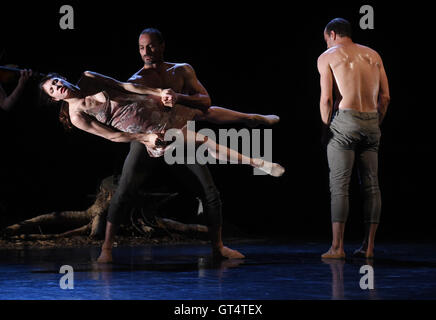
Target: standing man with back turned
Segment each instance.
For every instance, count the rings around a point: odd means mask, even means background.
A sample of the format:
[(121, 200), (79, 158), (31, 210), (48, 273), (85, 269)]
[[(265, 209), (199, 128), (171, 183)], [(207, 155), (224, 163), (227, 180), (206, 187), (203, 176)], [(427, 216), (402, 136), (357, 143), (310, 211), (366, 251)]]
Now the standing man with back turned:
[[(328, 48), (318, 59), (318, 66), (321, 88), (320, 109), (323, 126), (323, 139), (327, 143), (327, 154), (329, 169), (333, 242), (329, 251), (322, 255), (322, 258), (339, 259), (345, 258), (344, 246), (343, 242), (345, 225), (349, 210), (349, 187), (353, 166), (356, 158), (358, 163), (359, 175), (364, 201), (364, 215), (366, 230), (366, 234), (361, 248), (355, 251), (356, 255), (362, 255), (367, 258), (373, 258), (375, 234), (379, 223), (381, 210), (381, 198), (378, 180), (378, 151), (381, 133), (379, 127), (385, 115), (390, 100), (388, 82), (382, 60), (377, 52), (370, 48), (354, 43), (351, 38), (351, 27), (349, 22), (341, 18), (336, 18), (328, 23), (324, 31), (324, 37)], [(333, 103), (333, 89), (335, 93), (336, 99)]]

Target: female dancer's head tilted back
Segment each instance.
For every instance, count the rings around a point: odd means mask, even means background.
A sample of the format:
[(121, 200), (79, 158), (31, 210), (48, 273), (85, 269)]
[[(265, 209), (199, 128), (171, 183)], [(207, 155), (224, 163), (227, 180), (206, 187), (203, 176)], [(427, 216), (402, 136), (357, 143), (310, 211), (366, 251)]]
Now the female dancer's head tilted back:
[(80, 88), (67, 81), (65, 77), (60, 76), (59, 74), (54, 73), (50, 73), (41, 80), (40, 85), (40, 89), (50, 97), (54, 101), (58, 101), (68, 99), (68, 98), (77, 97), (79, 92), (80, 92)]
[(41, 94), (41, 98), (48, 104), (52, 103), (56, 103), (61, 101), (60, 113), (59, 114), (59, 119), (63, 126), (68, 130), (72, 129), (74, 127), (70, 120), (68, 104), (64, 99), (67, 99), (72, 96), (76, 95), (80, 92), (80, 88), (72, 84), (66, 80), (66, 78), (56, 73), (50, 73), (43, 78), (42, 78), (39, 85)]

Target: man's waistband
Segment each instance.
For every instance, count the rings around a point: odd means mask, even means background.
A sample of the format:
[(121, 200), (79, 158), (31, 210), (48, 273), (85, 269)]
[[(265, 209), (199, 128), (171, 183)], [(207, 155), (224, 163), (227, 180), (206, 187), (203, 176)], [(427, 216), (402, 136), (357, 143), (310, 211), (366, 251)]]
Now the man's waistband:
[(337, 110), (337, 114), (341, 114), (348, 115), (362, 119), (369, 119), (367, 120), (374, 119), (378, 119), (378, 113), (377, 111), (373, 112), (363, 112), (352, 109), (343, 109), (343, 108)]

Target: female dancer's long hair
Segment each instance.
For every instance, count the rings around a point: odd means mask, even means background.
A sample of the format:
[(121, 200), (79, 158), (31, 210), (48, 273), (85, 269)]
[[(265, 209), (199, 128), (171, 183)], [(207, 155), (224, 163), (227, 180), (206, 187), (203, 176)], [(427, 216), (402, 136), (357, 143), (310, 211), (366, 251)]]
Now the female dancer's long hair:
[[(43, 100), (45, 104), (58, 104), (59, 102), (54, 100), (54, 99), (47, 94), (42, 87), (45, 82), (50, 79), (55, 77), (60, 79), (67, 80), (66, 78), (56, 73), (50, 73), (41, 79), (39, 86), (40, 90), (40, 97), (42, 102)], [(61, 100), (60, 105), (59, 120), (63, 126), (65, 130), (69, 131), (73, 129), (74, 127), (71, 121), (69, 114), (69, 107), (67, 102)]]

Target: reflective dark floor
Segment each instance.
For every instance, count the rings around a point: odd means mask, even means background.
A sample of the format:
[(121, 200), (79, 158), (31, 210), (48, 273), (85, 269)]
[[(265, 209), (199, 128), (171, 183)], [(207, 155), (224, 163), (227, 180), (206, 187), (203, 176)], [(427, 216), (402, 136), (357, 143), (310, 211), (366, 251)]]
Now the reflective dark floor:
[[(73, 299), (96, 299), (211, 300), (251, 299), (256, 300), (320, 299), (324, 300), (335, 299), (436, 299), (436, 256), (434, 244), (378, 244), (375, 261), (351, 258), (351, 253), (357, 244), (346, 245), (347, 257), (345, 261), (322, 261), (320, 257), (329, 247), (329, 243), (295, 243), (281, 244), (250, 242), (239, 242), (230, 245), (246, 255), (247, 259), (215, 263), (210, 259), (208, 245), (169, 245), (134, 247), (117, 247), (114, 251), (114, 265), (99, 265), (94, 262), (100, 253), (99, 248), (42, 249), (0, 250), (0, 299), (29, 300)], [(60, 281), (64, 274), (59, 273), (61, 265), (71, 265), (74, 271), (74, 289), (60, 289)], [(370, 285), (369, 272), (359, 273), (363, 265), (372, 265), (374, 278), (374, 289), (362, 289), (360, 284)]]

